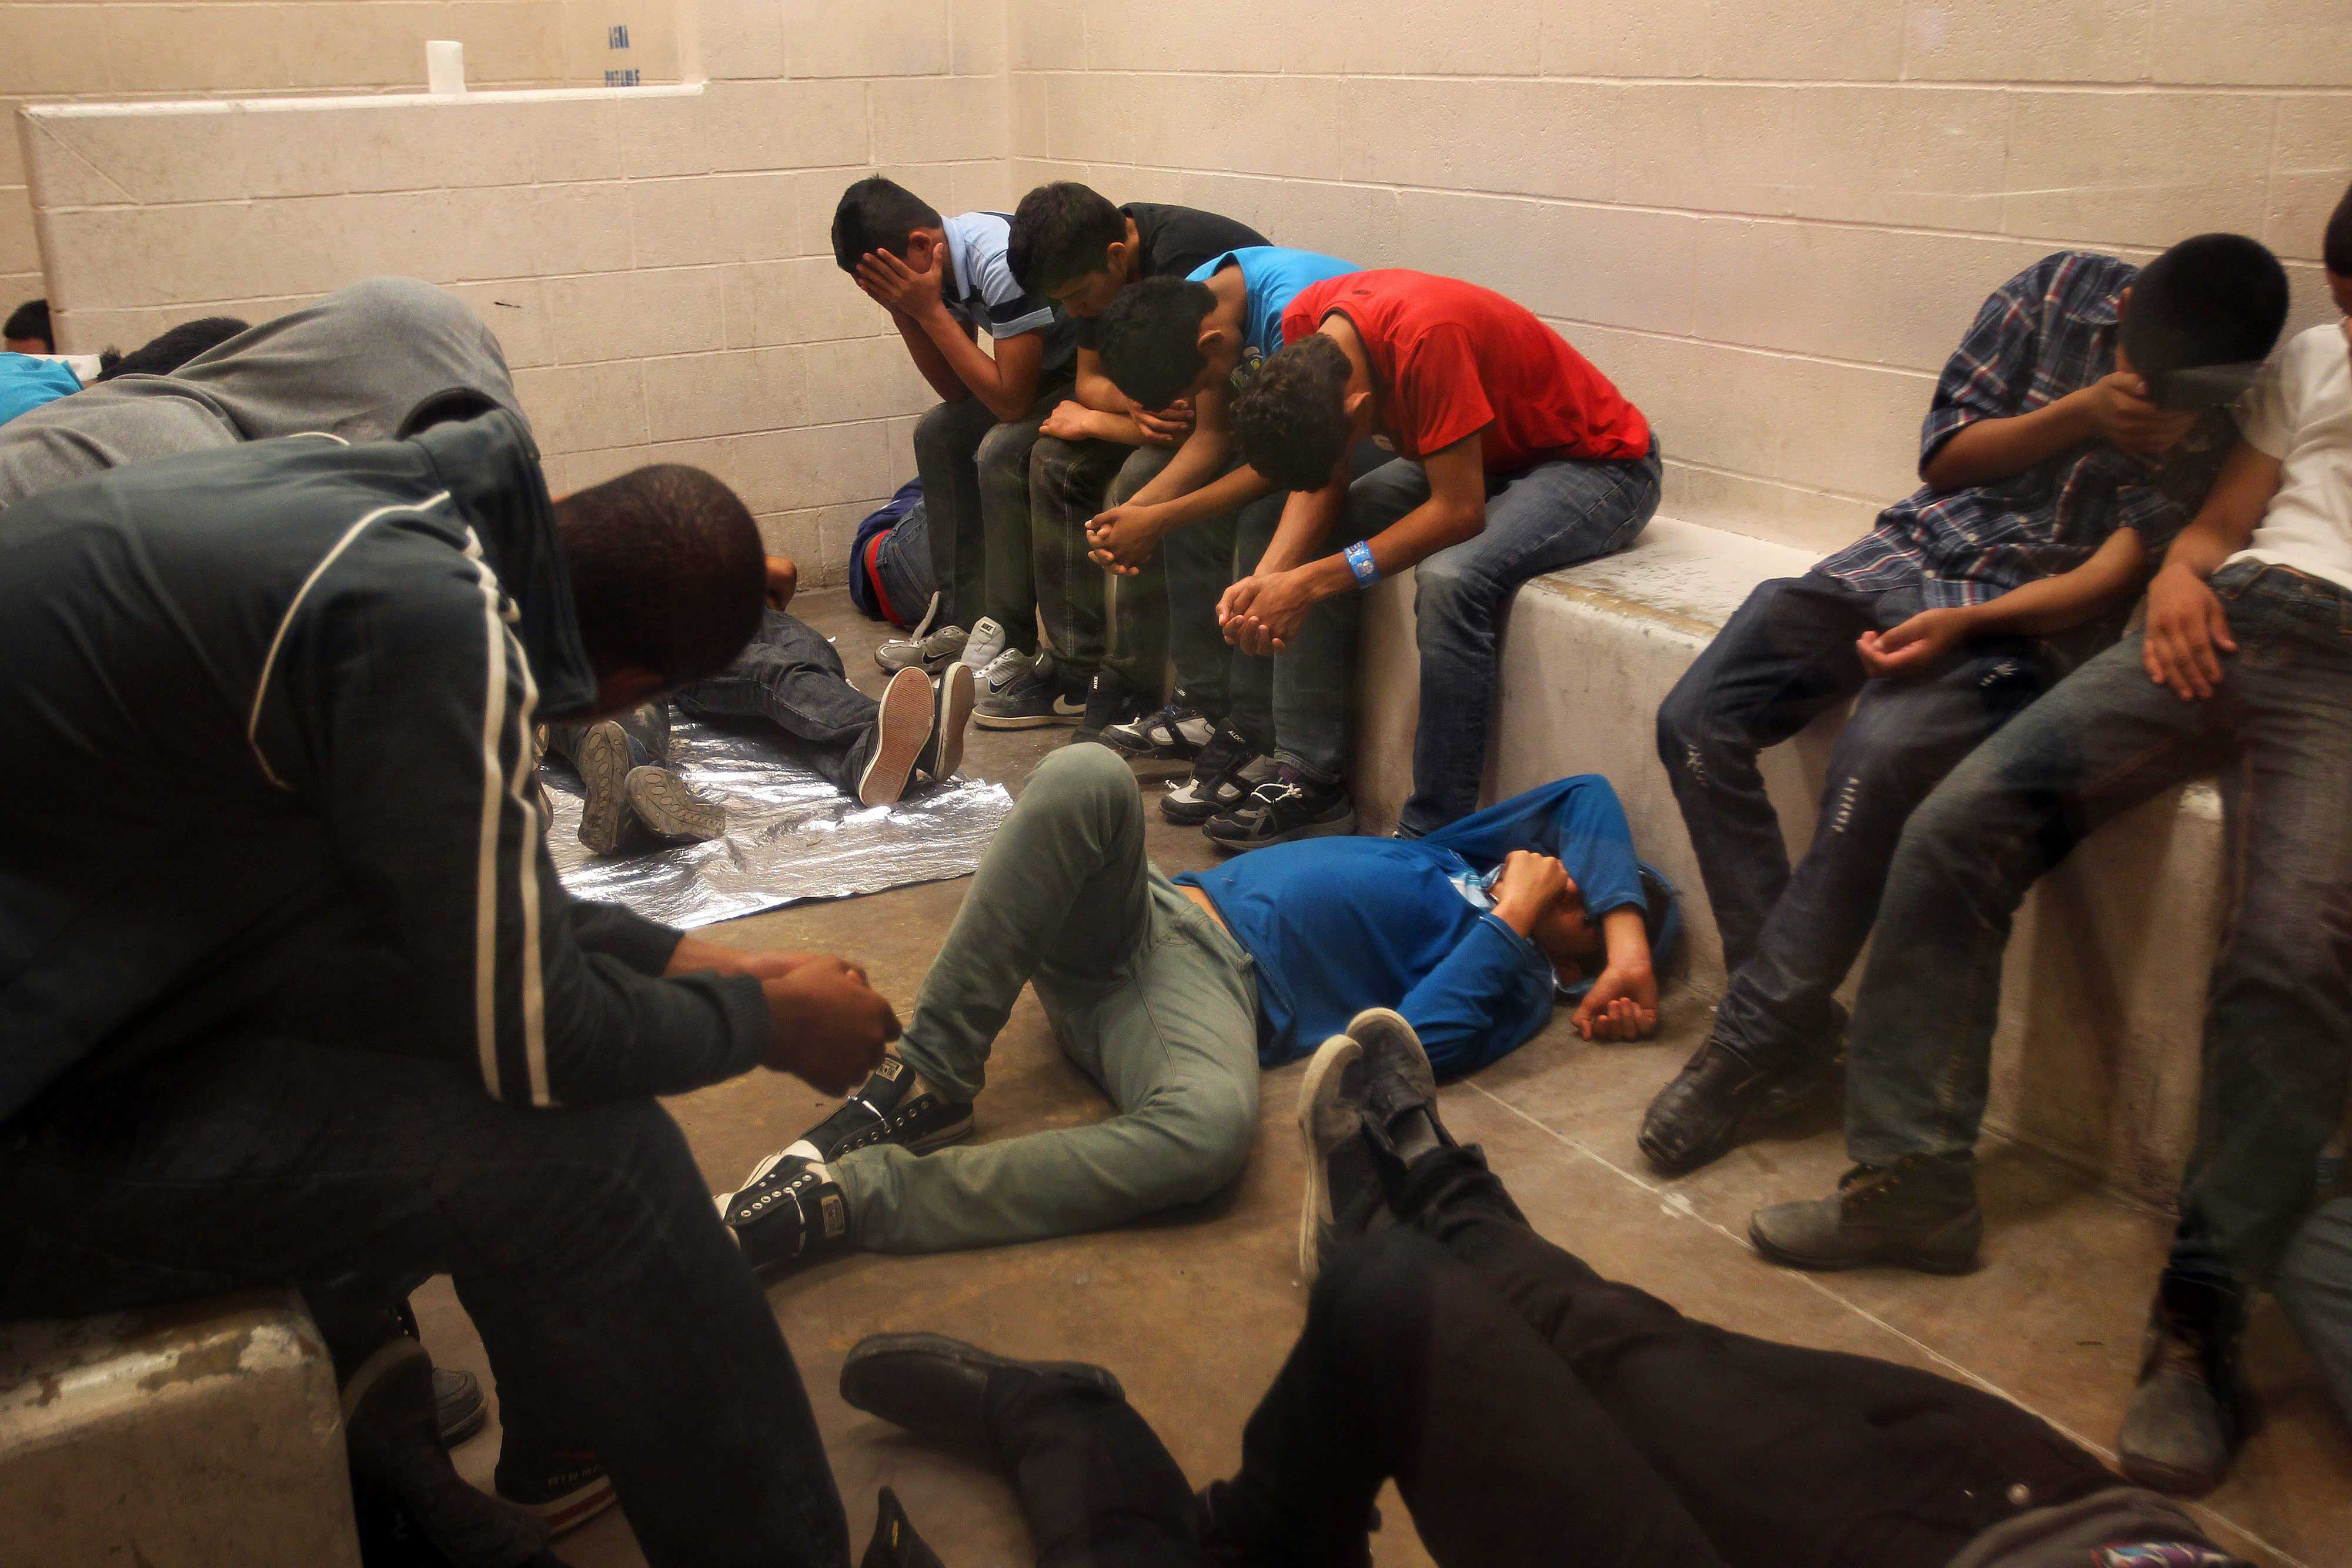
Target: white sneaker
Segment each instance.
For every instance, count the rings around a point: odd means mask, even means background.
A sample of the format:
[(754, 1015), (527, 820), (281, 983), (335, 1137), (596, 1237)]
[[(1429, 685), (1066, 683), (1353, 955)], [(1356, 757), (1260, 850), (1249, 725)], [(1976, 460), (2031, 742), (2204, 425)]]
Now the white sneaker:
[(961, 661), (973, 669), (976, 674), (983, 674), (1006, 652), (1007, 637), (1004, 628), (992, 617), (983, 616), (975, 623), (961, 652)]
[(959, 659), (968, 647), (968, 635), (962, 628), (950, 625), (917, 637), (887, 640), (876, 650), (875, 658), (878, 667), (894, 674), (902, 669), (918, 666), (929, 674), (935, 674)]

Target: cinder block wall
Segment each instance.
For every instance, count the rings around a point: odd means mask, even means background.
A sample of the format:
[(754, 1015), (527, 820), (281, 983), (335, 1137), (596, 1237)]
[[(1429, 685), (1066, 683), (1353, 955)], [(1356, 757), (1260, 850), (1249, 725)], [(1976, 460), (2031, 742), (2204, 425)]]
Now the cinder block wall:
[(1071, 174), (1123, 199), (1181, 200), (1245, 216), (1278, 241), (1466, 277), (1514, 294), (1559, 327), (1655, 418), (1671, 464), (1665, 506), (1670, 514), (1821, 549), (1864, 530), (1877, 507), (1914, 486), (1916, 432), (1937, 368), (1990, 287), (2049, 250), (2079, 244), (2142, 256), (2191, 232), (2229, 227), (2263, 237), (2294, 265), (2299, 323), (2319, 319), (2318, 231), (2352, 172), (2352, 36), (2342, 0), (1653, 0), (1642, 5), (1488, 0), (1402, 5), (1355, 0), (1013, 0), (1011, 96), (1016, 186)]
[[(131, 100), (235, 93), (364, 91), (424, 87), (423, 40), (449, 37), (465, 43), (469, 80), (478, 88), (521, 88), (601, 84), (610, 62), (624, 61), (646, 81), (679, 80), (677, 0), (0, 0), (0, 116), (12, 120), (20, 101)], [(45, 292), (16, 137), (0, 137), (0, 311)], [(614, 50), (615, 26), (625, 28), (626, 49)]]
[(137, 340), (169, 321), (221, 309), (257, 319), (367, 272), (406, 272), (452, 286), (479, 309), (505, 343), (560, 492), (654, 459), (694, 462), (735, 484), (771, 538), (820, 581), (841, 580), (855, 521), (912, 472), (909, 429), (929, 397), (885, 317), (831, 263), (828, 231), (834, 201), (850, 179), (878, 166), (950, 211), (1009, 201), (1003, 10), (999, 0), (890, 0), (845, 8), (796, 0), (705, 0), (699, 17), (704, 85), (490, 99), (457, 105), (372, 101), (236, 108), (215, 103), (131, 112), (35, 110), (23, 127), (66, 341), (76, 350)]

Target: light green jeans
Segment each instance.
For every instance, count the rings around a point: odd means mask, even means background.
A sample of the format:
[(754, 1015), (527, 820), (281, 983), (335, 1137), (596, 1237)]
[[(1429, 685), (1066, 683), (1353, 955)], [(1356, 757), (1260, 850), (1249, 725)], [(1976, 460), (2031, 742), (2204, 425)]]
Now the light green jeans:
[(897, 1146), (867, 1146), (835, 1162), (856, 1245), (874, 1251), (924, 1252), (987, 1246), (1105, 1228), (1215, 1195), (1241, 1172), (1255, 1137), (1258, 1101), (1257, 1012), (1252, 961), (1238, 943), (1151, 866), (1145, 854), (1142, 797), (1126, 761), (1104, 746), (1075, 745), (1059, 749), (1038, 768), (984, 855), (947, 941), (926, 978), (898, 1053), (941, 1092), (961, 1101), (978, 1096), (991, 1049), (1024, 983), (1033, 982), (1064, 1052), (1107, 1092), (1118, 1113), (1094, 1124), (917, 1155)]

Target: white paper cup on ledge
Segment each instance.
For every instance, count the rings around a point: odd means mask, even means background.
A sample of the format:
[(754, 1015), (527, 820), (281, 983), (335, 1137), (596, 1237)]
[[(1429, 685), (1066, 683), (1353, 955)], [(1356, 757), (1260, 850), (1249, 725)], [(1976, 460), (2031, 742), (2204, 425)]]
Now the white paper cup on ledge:
[(457, 95), (467, 92), (462, 42), (454, 40), (427, 40), (425, 46), (425, 49), (429, 93), (436, 95)]

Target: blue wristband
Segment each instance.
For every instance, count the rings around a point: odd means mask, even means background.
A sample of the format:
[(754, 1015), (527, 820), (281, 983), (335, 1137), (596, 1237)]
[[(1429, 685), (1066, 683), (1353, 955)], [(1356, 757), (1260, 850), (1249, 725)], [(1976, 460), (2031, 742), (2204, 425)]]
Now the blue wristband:
[(1359, 541), (1346, 547), (1343, 555), (1360, 590), (1367, 590), (1381, 581), (1381, 574), (1367, 543)]

